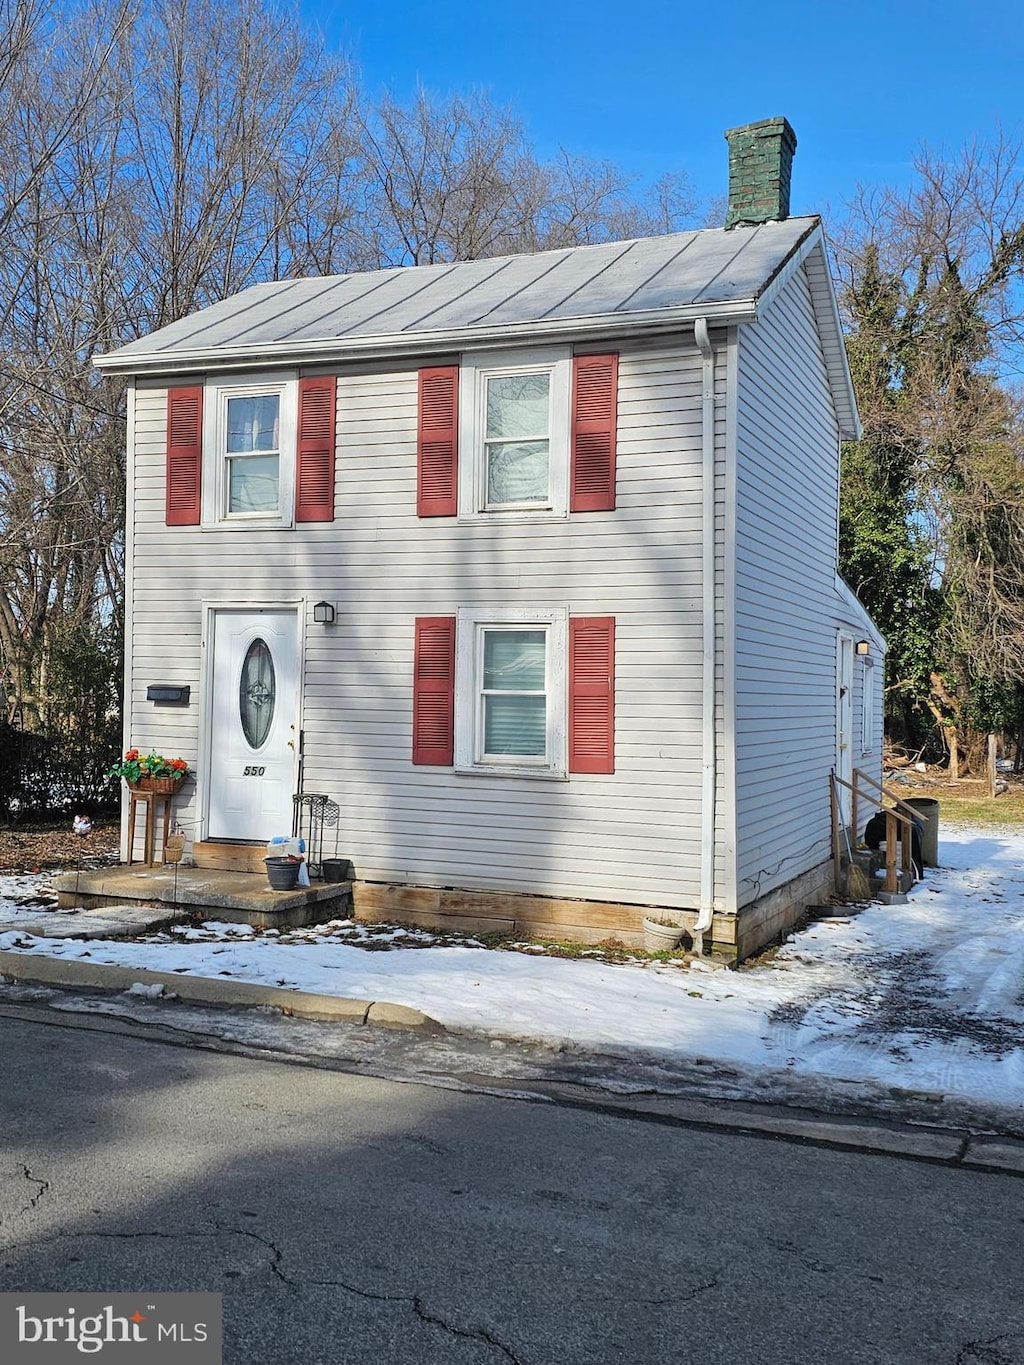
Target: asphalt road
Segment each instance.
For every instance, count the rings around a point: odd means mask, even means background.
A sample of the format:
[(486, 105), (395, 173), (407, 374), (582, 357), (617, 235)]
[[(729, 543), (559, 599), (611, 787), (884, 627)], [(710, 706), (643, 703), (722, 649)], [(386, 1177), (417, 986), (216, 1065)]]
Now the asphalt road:
[(1024, 1181), (1015, 1176), (668, 1125), (632, 1117), (337, 1073), (0, 1016), (0, 1290), (211, 1291), (224, 1294), (226, 1362), (277, 1365), (500, 1365), (601, 1365), (605, 1362), (730, 1362), (734, 1365), (1023, 1365)]

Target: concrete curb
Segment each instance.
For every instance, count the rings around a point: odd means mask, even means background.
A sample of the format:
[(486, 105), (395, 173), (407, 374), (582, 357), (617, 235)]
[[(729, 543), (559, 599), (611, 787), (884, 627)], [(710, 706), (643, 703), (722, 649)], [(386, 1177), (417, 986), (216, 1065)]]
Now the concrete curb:
[(559, 1104), (606, 1114), (619, 1114), (669, 1125), (803, 1143), (844, 1151), (922, 1161), (981, 1172), (1024, 1177), (1024, 1140), (1008, 1135), (975, 1132), (964, 1128), (924, 1127), (893, 1118), (889, 1120), (792, 1108), (782, 1105), (674, 1095), (634, 1095), (600, 1092), (570, 1081), (504, 1081), (497, 1088), (532, 1094)]
[[(743, 1133), (803, 1141), (841, 1149), (915, 1158), (953, 1164), (965, 1161), (970, 1135), (964, 1132), (939, 1128), (912, 1127), (895, 1122), (873, 1122), (870, 1118), (823, 1114), (814, 1111), (782, 1110), (777, 1106), (700, 1099), (693, 1097), (604, 1095), (601, 1106), (607, 1111), (623, 1111), (657, 1120)], [(541, 1092), (563, 1103), (583, 1104), (593, 1100), (582, 1087), (553, 1082), (545, 1084)], [(995, 1163), (979, 1161), (975, 1164), (999, 1164), (1003, 1158), (1012, 1169), (1021, 1169), (1007, 1152), (1000, 1152)]]
[[(497, 1077), (463, 1070), (453, 1072), (454, 1077), (497, 1097), (503, 1094), (663, 1124), (802, 1143), (868, 1154), (931, 1162), (955, 1168), (1024, 1178), (1024, 1139), (1014, 1134), (966, 1127), (924, 1126), (895, 1116), (885, 1119), (864, 1114), (824, 1113), (809, 1108), (693, 1095), (613, 1092), (562, 1079)], [(268, 1007), (297, 1018), (392, 1028), (442, 1036), (456, 1046), (460, 1038), (479, 1037), (471, 1030), (450, 1031), (418, 1010), (402, 1005), (312, 994), (240, 982), (0, 951), (0, 980), (114, 994), (129, 991), (134, 984), (164, 987), (181, 1002), (228, 1008)], [(64, 1027), (98, 1027), (97, 1017), (91, 1014), (60, 1018)], [(317, 1054), (287, 1052), (287, 1061), (331, 1066)], [(102, 1016), (118, 1031), (131, 1031), (132, 1021)], [(245, 1051), (213, 1034), (216, 1051)], [(42, 1019), (43, 1013), (24, 1003), (16, 1009)], [(360, 1074), (389, 1076), (370, 1065), (360, 1068)], [(162, 1038), (181, 1045), (181, 1036)]]
[(63, 960), (40, 955), (0, 951), (0, 976), (24, 983), (123, 993), (136, 984), (163, 988), (184, 1002), (226, 1007), (271, 1008), (294, 1017), (381, 1027), (409, 1029), (439, 1035), (447, 1032), (442, 1024), (416, 1009), (396, 1003), (337, 997), (237, 981), (74, 960)]

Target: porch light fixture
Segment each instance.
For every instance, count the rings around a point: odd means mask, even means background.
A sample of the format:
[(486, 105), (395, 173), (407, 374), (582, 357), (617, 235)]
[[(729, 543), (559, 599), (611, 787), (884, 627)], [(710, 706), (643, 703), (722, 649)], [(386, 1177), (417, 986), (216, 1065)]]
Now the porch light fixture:
[(313, 606), (313, 619), (315, 623), (326, 625), (334, 623), (335, 619), (335, 609), (333, 605), (326, 601), (321, 601)]
[(870, 653), (870, 644), (868, 640), (863, 639), (856, 642), (856, 653), (860, 656), (868, 656)]

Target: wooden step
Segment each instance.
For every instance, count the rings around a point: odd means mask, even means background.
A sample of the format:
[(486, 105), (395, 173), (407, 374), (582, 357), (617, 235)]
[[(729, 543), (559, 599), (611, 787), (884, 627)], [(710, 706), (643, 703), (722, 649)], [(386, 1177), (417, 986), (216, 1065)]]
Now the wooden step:
[(215, 870), (265, 874), (264, 859), (268, 856), (265, 845), (236, 844), (223, 842), (195, 842), (192, 847), (192, 856), (195, 867)]

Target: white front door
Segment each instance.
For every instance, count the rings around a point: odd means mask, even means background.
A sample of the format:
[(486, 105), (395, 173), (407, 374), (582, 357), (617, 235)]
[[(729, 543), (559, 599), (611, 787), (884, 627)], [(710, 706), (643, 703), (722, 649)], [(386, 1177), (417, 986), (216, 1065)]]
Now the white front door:
[(213, 612), (212, 649), (212, 677), (207, 838), (264, 841), (276, 835), (290, 835), (297, 766), (299, 691), (298, 615), (296, 611), (223, 609)]
[[(853, 698), (854, 642), (852, 638), (841, 634), (838, 638), (837, 669), (837, 758), (836, 771), (839, 778), (848, 783), (853, 782)], [(849, 825), (852, 809), (852, 793), (841, 785), (838, 789), (838, 798), (843, 820)]]

